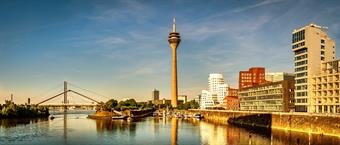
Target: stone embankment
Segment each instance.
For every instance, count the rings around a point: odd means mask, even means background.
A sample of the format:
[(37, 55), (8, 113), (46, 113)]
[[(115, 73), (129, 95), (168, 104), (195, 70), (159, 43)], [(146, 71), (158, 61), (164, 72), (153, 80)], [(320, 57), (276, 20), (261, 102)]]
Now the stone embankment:
[(336, 136), (340, 137), (340, 115), (324, 115), (320, 114), (298, 113), (294, 112), (290, 113), (276, 113), (260, 112), (238, 111), (214, 110), (188, 110), (188, 113), (201, 113), (207, 121), (216, 123), (221, 124), (234, 124), (244, 126), (249, 126), (266, 128), (296, 131), (317, 134)]

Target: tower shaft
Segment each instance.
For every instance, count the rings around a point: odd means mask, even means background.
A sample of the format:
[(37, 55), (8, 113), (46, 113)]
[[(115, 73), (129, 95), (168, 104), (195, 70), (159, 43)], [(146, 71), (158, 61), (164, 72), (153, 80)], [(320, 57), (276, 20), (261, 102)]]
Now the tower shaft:
[(177, 102), (178, 90), (177, 83), (178, 85), (177, 80), (177, 50), (176, 48), (172, 48), (172, 83), (171, 81), (172, 86), (171, 103), (172, 107), (177, 107)]

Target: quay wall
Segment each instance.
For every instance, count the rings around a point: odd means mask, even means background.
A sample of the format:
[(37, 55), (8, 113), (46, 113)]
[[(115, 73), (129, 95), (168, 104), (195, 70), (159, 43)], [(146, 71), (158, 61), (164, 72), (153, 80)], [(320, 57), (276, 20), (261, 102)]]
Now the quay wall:
[(260, 112), (238, 111), (214, 110), (200, 110), (192, 109), (187, 112), (191, 114), (200, 112), (204, 117), (204, 119), (210, 122), (221, 124), (234, 124), (244, 126), (262, 127), (267, 128), (275, 129), (296, 131), (317, 134), (336, 136), (340, 137), (340, 115), (325, 115), (319, 114), (299, 113), (295, 112), (289, 113), (276, 113)]

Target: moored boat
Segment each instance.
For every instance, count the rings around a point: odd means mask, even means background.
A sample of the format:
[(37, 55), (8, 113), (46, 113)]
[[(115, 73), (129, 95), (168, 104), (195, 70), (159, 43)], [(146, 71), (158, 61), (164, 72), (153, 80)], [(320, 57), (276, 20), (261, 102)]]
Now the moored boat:
[(198, 119), (202, 119), (204, 117), (199, 113), (195, 113), (193, 117)]
[(120, 119), (124, 120), (128, 118), (128, 116), (113, 116), (112, 119), (115, 120), (120, 120)]

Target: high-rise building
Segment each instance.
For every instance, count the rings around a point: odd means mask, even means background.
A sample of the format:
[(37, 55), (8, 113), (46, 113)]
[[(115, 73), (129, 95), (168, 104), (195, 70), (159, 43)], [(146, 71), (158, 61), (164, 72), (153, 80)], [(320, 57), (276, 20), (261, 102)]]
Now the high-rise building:
[(266, 82), (265, 77), (265, 68), (261, 67), (253, 67), (246, 71), (240, 71), (239, 74), (239, 89), (241, 89), (245, 87), (250, 87), (256, 85), (261, 84)]
[(224, 79), (222, 74), (214, 73), (213, 73), (209, 75), (208, 82), (209, 91), (212, 93), (217, 93), (218, 87), (220, 85), (224, 84)]
[(312, 85), (313, 91), (310, 98), (311, 99), (310, 104), (311, 102), (311, 112), (316, 113), (340, 113), (340, 88), (339, 84), (340, 76), (339, 71), (340, 73), (340, 60), (333, 60), (335, 61), (330, 61), (322, 63), (321, 70), (321, 74), (313, 77)]
[(153, 102), (155, 102), (159, 100), (159, 94), (160, 96), (159, 90), (155, 89), (152, 91), (152, 98), (151, 98)]
[(335, 41), (330, 38), (324, 28), (320, 26), (314, 24), (310, 24), (301, 28), (293, 30), (292, 35), (292, 50), (294, 53), (294, 61), (295, 65), (294, 69), (295, 79), (295, 112), (313, 112), (311, 106), (311, 102), (310, 98), (312, 91), (311, 83), (314, 75), (320, 75), (321, 66), (322, 62), (331, 61), (335, 59)]

